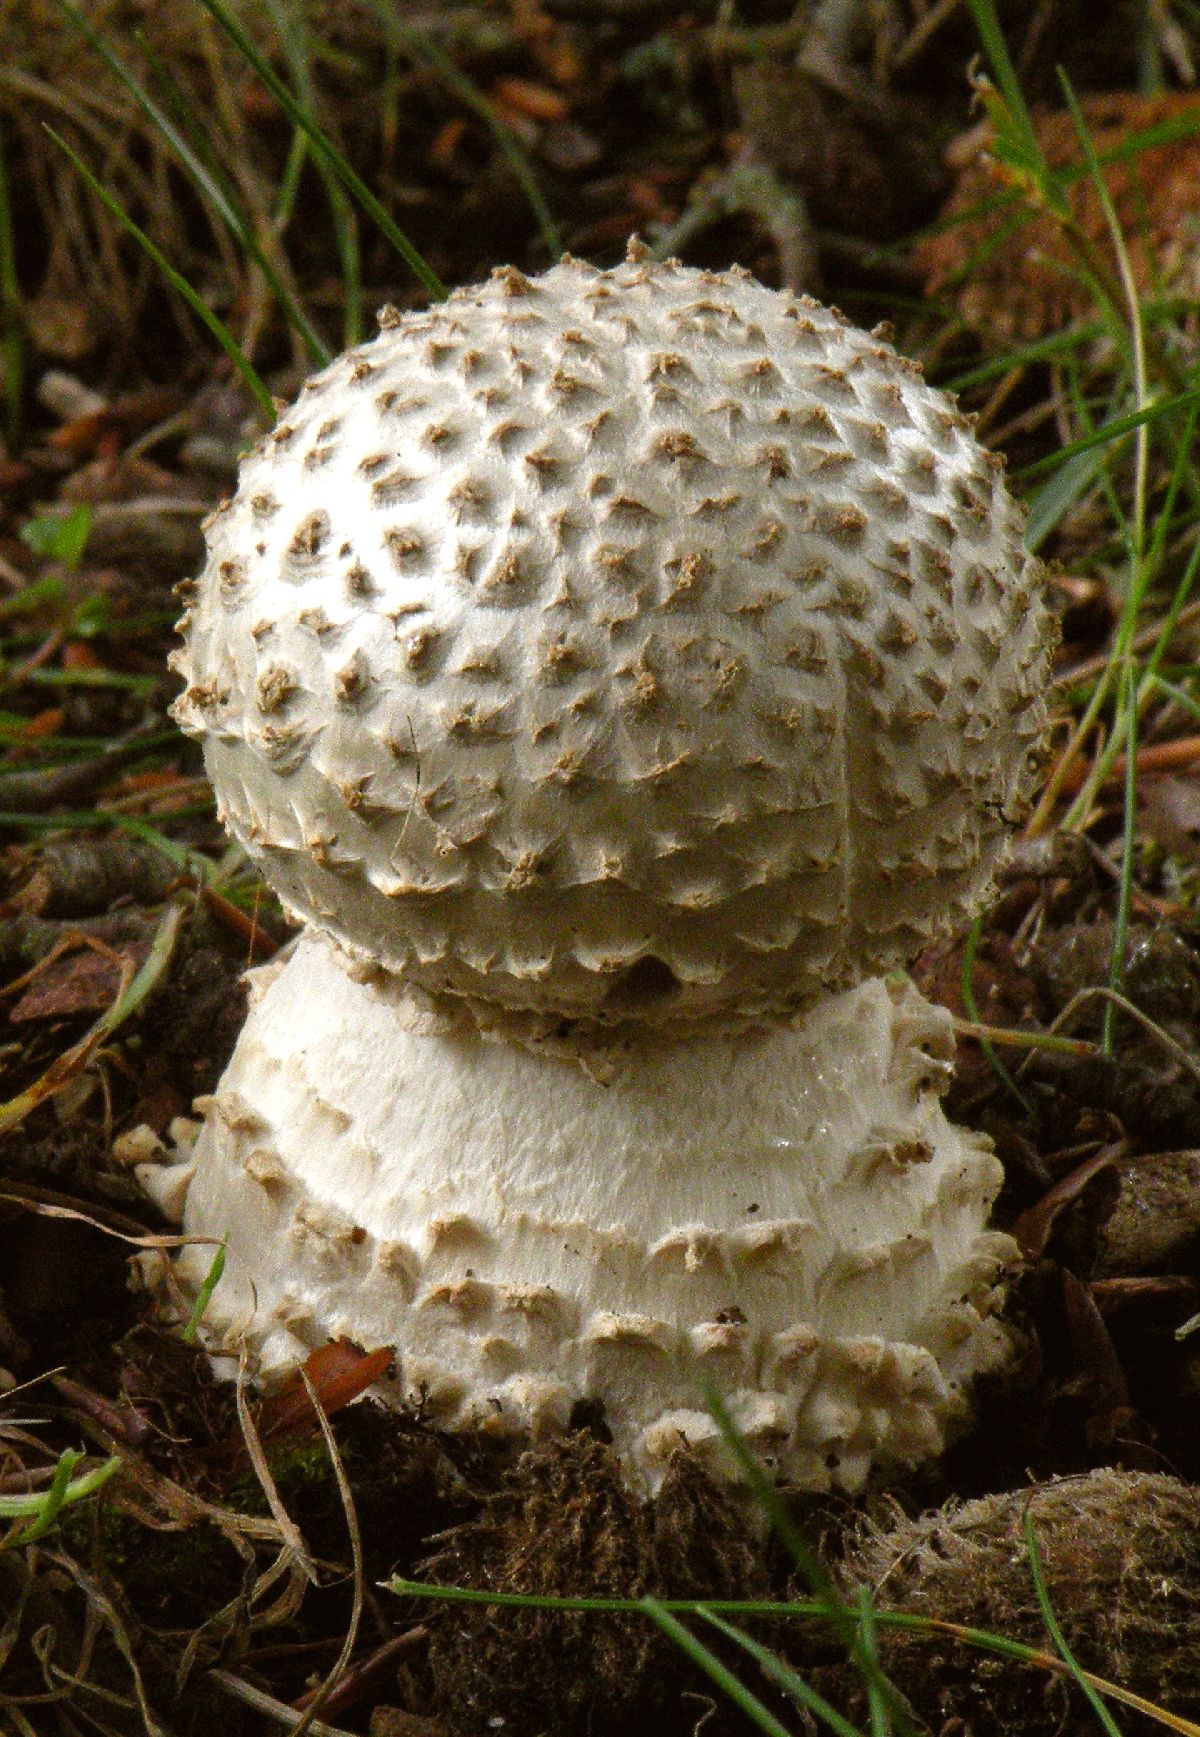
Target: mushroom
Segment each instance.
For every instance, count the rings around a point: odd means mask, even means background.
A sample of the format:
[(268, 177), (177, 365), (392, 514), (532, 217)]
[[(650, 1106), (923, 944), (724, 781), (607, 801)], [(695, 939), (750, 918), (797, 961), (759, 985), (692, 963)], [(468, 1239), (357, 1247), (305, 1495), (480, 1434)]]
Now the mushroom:
[[(1031, 790), (1051, 638), (1038, 564), (1023, 551), (1021, 514), (964, 416), (886, 343), (811, 300), (766, 289), (746, 274), (652, 263), (638, 247), (613, 271), (568, 259), (534, 280), (510, 268), (422, 313), (383, 312), (381, 335), (330, 364), (243, 463), (238, 493), (210, 521), (208, 561), (183, 620), (181, 725), (200, 738), (225, 821), (305, 928), (288, 957), (257, 972), (249, 1020), (198, 1138), (184, 1228), (228, 1240), (227, 1268), (204, 1317), (214, 1353), (249, 1347), (268, 1382), (332, 1337), (396, 1350), (390, 1396), (449, 1426), (536, 1435), (565, 1426), (580, 1401), (598, 1401), (616, 1446), (653, 1487), (683, 1440), (724, 1464), (702, 1389), (707, 1375), (747, 1438), (781, 1472), (810, 1486), (860, 1487), (873, 1465), (908, 1465), (934, 1452), (965, 1411), (968, 1379), (1005, 1354), (996, 1285), (1014, 1245), (985, 1224), (1001, 1171), (985, 1140), (949, 1125), (938, 1103), (952, 1068), (952, 1022), (893, 972), (976, 910)], [(189, 1247), (174, 1268), (186, 1291), (200, 1288), (212, 1251)]]

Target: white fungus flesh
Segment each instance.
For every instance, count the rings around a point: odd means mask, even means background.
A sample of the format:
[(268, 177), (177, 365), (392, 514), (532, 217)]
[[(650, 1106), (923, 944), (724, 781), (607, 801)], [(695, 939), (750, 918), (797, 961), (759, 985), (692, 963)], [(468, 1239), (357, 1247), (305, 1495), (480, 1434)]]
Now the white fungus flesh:
[[(306, 931), (288, 961), (265, 975), (229, 1071), (208, 1106), (183, 1215), (188, 1232), (228, 1240), (228, 1267), (205, 1316), (214, 1352), (248, 1348), (267, 1382), (333, 1337), (397, 1354), (389, 1395), (450, 1426), (539, 1434), (595, 1401), (619, 1449), (652, 1485), (683, 1441), (720, 1457), (706, 1379), (773, 1467), (809, 1486), (859, 1487), (872, 1468), (916, 1463), (964, 1416), (964, 1384), (1002, 1352), (994, 1284), (1014, 1245), (986, 1228), (1000, 1173), (984, 1142), (947, 1124), (936, 1097), (949, 1072), (949, 1017), (881, 976), (974, 913), (1032, 787), (1052, 638), (1038, 564), (1024, 552), (1021, 514), (964, 416), (886, 343), (812, 301), (765, 289), (746, 274), (651, 264), (639, 251), (610, 272), (568, 260), (533, 281), (509, 269), (425, 312), (386, 317), (381, 335), (326, 368), (244, 463), (237, 494), (209, 524), (209, 558), (184, 615), (179, 721), (201, 740), (223, 815)], [(209, 1266), (201, 1244), (175, 1270), (193, 1294)]]
[[(987, 1143), (948, 1124), (937, 1098), (950, 1076), (951, 1020), (908, 986), (872, 979), (770, 1029), (612, 1046), (601, 1070), (480, 1036), (466, 1011), (431, 1007), (392, 977), (356, 982), (325, 937), (310, 932), (285, 965), (264, 968), (241, 1044), (208, 1112), (188, 1201), (188, 1228), (229, 1229), (229, 1261), (206, 1318), (210, 1345), (231, 1360), (249, 1335), (266, 1380), (284, 1374), (332, 1337), (396, 1347), (398, 1372), (389, 1394), (443, 1426), (538, 1436), (566, 1425), (578, 1400), (599, 1401), (616, 1446), (653, 1485), (682, 1443), (720, 1459), (718, 1429), (704, 1409), (704, 1380), (721, 1390), (736, 1423), (771, 1466), (809, 1486), (859, 1487), (872, 1463), (904, 1466), (935, 1452), (963, 1409), (962, 1378), (996, 1360), (1005, 1342), (990, 1313), (1009, 1238), (980, 1231), (981, 1206), (997, 1189), (1000, 1168)], [(212, 1248), (193, 1247), (176, 1270), (190, 1289), (204, 1281)]]
[(964, 416), (888, 345), (815, 303), (767, 289), (748, 276), (634, 262), (607, 272), (569, 261), (532, 281), (509, 269), (423, 313), (390, 317), (382, 334), (321, 372), (244, 464), (237, 496), (209, 525), (210, 557), (187, 618), (180, 723), (200, 736), (226, 820), (298, 918), (321, 926), (354, 952), (431, 989), (560, 1016), (676, 1020), (781, 1009), (911, 960), (931, 935), (968, 922), (1030, 788), (1029, 746), (1042, 734), (1047, 635), (1037, 567), (1022, 549), (1022, 517)]

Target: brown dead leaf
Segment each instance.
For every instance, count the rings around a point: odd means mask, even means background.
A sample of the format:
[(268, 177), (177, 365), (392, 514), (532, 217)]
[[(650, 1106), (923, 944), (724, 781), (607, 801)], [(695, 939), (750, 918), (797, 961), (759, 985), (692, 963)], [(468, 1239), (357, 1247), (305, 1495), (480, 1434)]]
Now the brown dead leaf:
[(524, 40), (540, 70), (553, 84), (565, 87), (580, 85), (586, 76), (587, 69), (571, 32), (562, 22), (549, 16), (537, 0), (512, 0), (512, 24), (518, 36)]
[(533, 121), (546, 122), (562, 122), (570, 112), (570, 104), (562, 93), (534, 80), (510, 76), (497, 80), (492, 87), (491, 98), (496, 105)]
[(1060, 1274), (1065, 1321), (1078, 1368), (1076, 1383), (1088, 1396), (1087, 1434), (1092, 1447), (1108, 1446), (1133, 1422), (1136, 1415), (1131, 1405), (1128, 1384), (1118, 1353), (1097, 1305), (1084, 1284), (1065, 1267)]
[(67, 671), (95, 671), (102, 668), (102, 661), (94, 647), (85, 640), (69, 640), (63, 645), (60, 659), (61, 667)]
[(1063, 1210), (1078, 1199), (1096, 1175), (1112, 1166), (1127, 1151), (1128, 1141), (1122, 1141), (1103, 1147), (1063, 1177), (1032, 1206), (1022, 1213), (1010, 1229), (1026, 1260), (1033, 1260), (1044, 1254), (1057, 1219)]
[(54, 447), (82, 454), (92, 451), (106, 434), (113, 434), (121, 441), (137, 436), (178, 411), (183, 404), (179, 393), (172, 388), (155, 386), (127, 392), (63, 424), (50, 435), (48, 444)]
[(48, 958), (8, 1014), (12, 1023), (65, 1018), (76, 1014), (103, 1012), (113, 1003), (129, 970), (138, 970), (149, 955), (151, 941), (129, 938), (110, 948), (82, 947), (77, 951)]
[(332, 1415), (357, 1398), (385, 1374), (396, 1358), (393, 1348), (386, 1347), (367, 1353), (348, 1341), (338, 1339), (312, 1352), (300, 1370), (264, 1402), (258, 1421), (258, 1433), (263, 1443), (272, 1443), (286, 1437), (311, 1433), (318, 1428), (319, 1420), (303, 1378), (307, 1377), (325, 1414)]
[(39, 741), (55, 734), (61, 729), (66, 715), (64, 709), (60, 707), (45, 708), (30, 717), (22, 726), (19, 733), (21, 741)]
[(1185, 1315), (1193, 1310), (1200, 1299), (1200, 1286), (1195, 1278), (1182, 1274), (1167, 1274), (1093, 1279), (1087, 1285), (1088, 1292), (1103, 1315), (1114, 1314), (1130, 1305), (1168, 1302), (1179, 1305), (1180, 1312)]
[(459, 115), (450, 118), (438, 131), (428, 153), (429, 161), (440, 169), (447, 169), (453, 165), (457, 151), (467, 131), (467, 122), (463, 116)]
[[(914, 261), (930, 296), (950, 295), (967, 324), (997, 348), (1055, 333), (1095, 308), (1090, 284), (1075, 266), (1067, 227), (1031, 200), (1023, 200), (1019, 183), (994, 149), (991, 128), (978, 126), (952, 149), (947, 164), (958, 174), (954, 191), (942, 211), (939, 228), (916, 247)], [(1107, 196), (1115, 207), (1134, 280), (1143, 294), (1165, 286), (1170, 292), (1193, 298), (1197, 289), (1194, 235), (1200, 167), (1200, 136), (1193, 131), (1134, 149), (1123, 148), (1137, 135), (1174, 124), (1186, 127), (1200, 115), (1200, 100), (1194, 90), (1153, 94), (1112, 91), (1084, 96), (1080, 105), (1092, 146), (1102, 163)], [(1054, 170), (1080, 170), (1065, 188), (1074, 224), (1114, 272), (1117, 265), (1105, 206), (1083, 161), (1073, 118), (1068, 112), (1038, 110), (1032, 116), (1039, 147)], [(997, 197), (1019, 195), (998, 213)]]
[[(423, 1625), (417, 1625), (403, 1633), (391, 1636), (362, 1661), (348, 1669), (331, 1690), (322, 1685), (308, 1690), (293, 1703), (295, 1710), (301, 1712), (317, 1705), (326, 1721), (336, 1717), (372, 1698), (382, 1685), (395, 1682), (397, 1668), (403, 1659), (422, 1648), (428, 1639), (428, 1629)], [(371, 1713), (370, 1737), (454, 1737), (447, 1727), (439, 1722), (405, 1713), (397, 1713), (397, 1722), (379, 1723), (379, 1714), (390, 1710), (376, 1706)]]

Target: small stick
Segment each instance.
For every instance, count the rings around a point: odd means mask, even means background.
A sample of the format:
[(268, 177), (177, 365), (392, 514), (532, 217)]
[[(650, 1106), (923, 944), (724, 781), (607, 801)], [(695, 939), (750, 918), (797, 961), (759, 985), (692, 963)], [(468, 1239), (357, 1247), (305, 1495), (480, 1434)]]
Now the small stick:
[[(1200, 760), (1200, 736), (1188, 736), (1167, 741), (1147, 744), (1137, 749), (1135, 756), (1135, 767), (1138, 774), (1155, 774), (1189, 767)], [(1067, 769), (1060, 782), (1060, 789), (1063, 794), (1073, 794), (1083, 787), (1091, 768), (1076, 761)], [(1125, 773), (1128, 758), (1120, 753), (1111, 762), (1104, 779), (1105, 784), (1121, 782)]]

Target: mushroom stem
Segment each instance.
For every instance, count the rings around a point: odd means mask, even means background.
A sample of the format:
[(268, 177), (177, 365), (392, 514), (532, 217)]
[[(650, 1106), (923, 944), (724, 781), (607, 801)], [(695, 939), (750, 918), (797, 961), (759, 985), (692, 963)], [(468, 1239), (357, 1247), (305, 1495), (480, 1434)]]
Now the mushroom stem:
[[(904, 981), (875, 978), (819, 1001), (789, 1022), (683, 1038), (606, 1028), (573, 1058), (482, 1034), (462, 1004), (435, 1002), (388, 974), (365, 980), (327, 937), (309, 930), (286, 960), (256, 971), (254, 1004), (235, 1056), (208, 1110), (184, 1217), (188, 1232), (228, 1237), (228, 1265), (204, 1321), (210, 1349), (233, 1353), (247, 1340), (268, 1382), (333, 1336), (397, 1350), (396, 1374), (384, 1394), (452, 1427), (537, 1434), (565, 1426), (577, 1401), (599, 1401), (617, 1445), (653, 1487), (682, 1441), (721, 1462), (723, 1446), (702, 1399), (705, 1378), (721, 1391), (739, 1428), (775, 1469), (812, 1487), (860, 1488), (872, 1464), (907, 1465), (934, 1453), (962, 1409), (960, 1385), (1004, 1354), (1004, 1331), (990, 1316), (998, 1273), (1015, 1245), (982, 1227), (1001, 1172), (985, 1140), (950, 1125), (938, 1101), (951, 1072), (951, 1018)], [(186, 1249), (175, 1274), (194, 1291), (206, 1276), (211, 1248)]]
[[(395, 1395), (455, 1427), (538, 1433), (598, 1400), (615, 1443), (652, 1485), (682, 1439), (720, 1457), (719, 1433), (701, 1402), (706, 1374), (763, 1457), (807, 1486), (859, 1487), (872, 1464), (903, 1466), (934, 1452), (963, 1408), (962, 1383), (1005, 1348), (989, 1312), (1010, 1242), (984, 1230), (1000, 1171), (984, 1142), (949, 1126), (936, 1101), (951, 1067), (950, 1017), (880, 976), (971, 919), (1033, 791), (1054, 637), (1020, 510), (962, 412), (877, 332), (732, 271), (655, 263), (638, 243), (612, 271), (568, 259), (533, 280), (511, 266), (421, 312), (383, 311), (380, 335), (324, 368), (242, 465), (236, 494), (209, 519), (206, 569), (185, 587), (177, 719), (203, 743), (221, 814), (307, 935), (262, 992), (200, 1139), (186, 1227), (229, 1240), (229, 1271), (208, 1316), (214, 1350), (246, 1343), (270, 1378), (334, 1335), (397, 1352)], [(193, 1249), (181, 1271), (197, 1291), (210, 1251)]]

